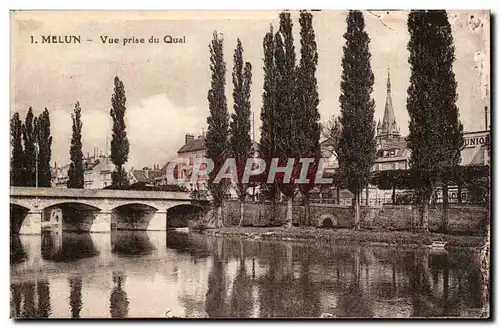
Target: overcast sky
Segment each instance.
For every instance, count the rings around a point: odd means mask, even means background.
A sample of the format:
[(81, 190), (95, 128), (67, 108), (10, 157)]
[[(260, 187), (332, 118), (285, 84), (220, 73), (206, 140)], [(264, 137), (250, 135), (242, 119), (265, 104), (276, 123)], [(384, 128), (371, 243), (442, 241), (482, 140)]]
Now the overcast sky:
[[(244, 51), (244, 60), (252, 63), (253, 77), (251, 102), (255, 117), (257, 142), (260, 134), (260, 115), (263, 79), (262, 64), (262, 40), (270, 25), (278, 27), (278, 12), (267, 11), (253, 12), (191, 12), (16, 12), (12, 16), (11, 114), (18, 110), (23, 120), (29, 105), (38, 115), (45, 107), (50, 110), (53, 140), (51, 161), (63, 165), (69, 163), (69, 146), (71, 135), (71, 113), (77, 100), (82, 108), (84, 153), (93, 153), (94, 146), (104, 153), (106, 141), (111, 139), (111, 119), (109, 115), (114, 76), (118, 76), (124, 83), (127, 99), (126, 123), (130, 146), (128, 168), (161, 165), (174, 156), (183, 143), (185, 133), (201, 134), (206, 127), (208, 112), (207, 92), (210, 84), (209, 57), (208, 47), (214, 30), (224, 34), (224, 56), (227, 66), (227, 87), (228, 109), (232, 112), (231, 79), (232, 59), (237, 37), (242, 40)], [(376, 107), (375, 119), (382, 119), (385, 103), (387, 70), (390, 66), (393, 103), (397, 122), (404, 136), (408, 133), (408, 114), (406, 110), (406, 97), (410, 74), (407, 46), (409, 37), (406, 24), (407, 12), (377, 12), (364, 12), (367, 31), (371, 39), (370, 47), (375, 82), (373, 96)], [(489, 12), (449, 11), (456, 47), (456, 61), (454, 67), (458, 84), (458, 105), (465, 131), (484, 130), (484, 96), (479, 67), (482, 60), (485, 71), (489, 72)], [(314, 12), (313, 21), (318, 47), (319, 60), (317, 73), (320, 102), (319, 107), (322, 123), (339, 113), (341, 61), (346, 12), (340, 11)], [(149, 39), (152, 35), (161, 39), (159, 44), (102, 44), (101, 35), (115, 38), (134, 37)], [(41, 37), (48, 35), (81, 35), (81, 44), (41, 44)], [(298, 12), (293, 12), (297, 61), (300, 57)], [(166, 35), (186, 37), (186, 44), (165, 44), (162, 39)], [(31, 36), (40, 42), (31, 44)]]

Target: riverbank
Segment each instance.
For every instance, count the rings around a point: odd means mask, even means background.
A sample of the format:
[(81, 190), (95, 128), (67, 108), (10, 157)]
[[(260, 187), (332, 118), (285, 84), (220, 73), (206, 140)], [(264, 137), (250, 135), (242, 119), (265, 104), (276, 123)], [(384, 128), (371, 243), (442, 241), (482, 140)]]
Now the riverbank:
[(290, 228), (278, 227), (225, 227), (221, 228), (206, 229), (203, 233), (218, 236), (231, 236), (242, 237), (251, 239), (301, 241), (314, 243), (337, 244), (373, 244), (393, 246), (412, 246), (417, 247), (428, 246), (432, 244), (436, 241), (446, 242), (445, 248), (452, 247), (479, 247), (483, 245), (487, 236), (471, 236), (453, 235), (438, 233), (416, 233), (404, 231), (381, 231), (340, 229), (336, 230), (330, 229), (321, 229), (310, 227), (294, 227)]

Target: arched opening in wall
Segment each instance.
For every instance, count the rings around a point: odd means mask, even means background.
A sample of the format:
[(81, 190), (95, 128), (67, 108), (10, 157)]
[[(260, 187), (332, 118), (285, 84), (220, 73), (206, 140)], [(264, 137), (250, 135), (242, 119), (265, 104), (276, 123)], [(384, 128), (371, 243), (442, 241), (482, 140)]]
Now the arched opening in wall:
[(79, 233), (83, 232), (87, 233), (91, 231), (92, 226), (101, 211), (99, 208), (88, 204), (75, 202), (62, 202), (47, 207), (42, 210), (42, 230), (73, 232)]
[(166, 223), (165, 213), (163, 213), (163, 219), (161, 213), (158, 208), (146, 204), (138, 203), (131, 203), (129, 204), (122, 205), (113, 209), (111, 215), (111, 230), (148, 230), (149, 225), (154, 220), (158, 220), (163, 221), (164, 226)]
[(23, 206), (11, 203), (10, 204), (10, 231), (11, 235), (16, 235), (20, 233), (21, 227), (29, 212), (29, 208), (27, 208)]
[(191, 221), (198, 220), (203, 212), (203, 208), (199, 206), (190, 204), (183, 204), (181, 205), (173, 206), (167, 210), (167, 217), (168, 223), (167, 221), (168, 228), (188, 227), (188, 223)]
[(333, 222), (331, 218), (328, 217), (324, 219), (322, 223), (322, 227), (328, 229), (332, 229), (333, 227)]

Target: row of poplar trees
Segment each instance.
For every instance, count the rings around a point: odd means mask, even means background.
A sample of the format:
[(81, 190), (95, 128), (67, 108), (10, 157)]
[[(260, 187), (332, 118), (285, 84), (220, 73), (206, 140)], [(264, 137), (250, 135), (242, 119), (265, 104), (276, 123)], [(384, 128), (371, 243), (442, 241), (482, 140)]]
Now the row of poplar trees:
[(13, 186), (36, 186), (37, 182), (39, 187), (51, 187), (51, 169), (50, 165), (52, 140), (50, 125), (50, 116), (47, 108), (36, 118), (31, 107), (28, 111), (24, 123), (20, 119), (19, 113), (15, 112), (12, 117), (10, 122), (11, 144), (11, 159), (10, 184)]
[[(112, 173), (112, 188), (117, 189), (124, 189), (129, 185), (127, 174), (123, 166), (128, 161), (129, 147), (129, 142), (127, 137), (125, 120), (126, 104), (126, 99), (124, 86), (122, 81), (118, 77), (114, 77), (114, 91), (111, 100), (112, 106), (110, 110), (110, 115), (113, 121), (112, 131), (111, 152), (111, 162), (115, 165), (115, 169)], [(68, 188), (84, 188), (84, 168), (82, 144), (82, 131), (81, 108), (79, 102), (77, 102), (72, 113), (72, 136), (70, 148), (70, 166), (68, 170), (68, 180), (67, 184)]]
[[(444, 185), (445, 220), (447, 220), (447, 181), (443, 181), (443, 173), (458, 165), (463, 144), (463, 128), (458, 116), (456, 85), (453, 64), (455, 57), (451, 27), (445, 11), (411, 11), (408, 17), (409, 42), (408, 46), (411, 74), (406, 106), (410, 117), (408, 145), (412, 153), (410, 161), (412, 169), (417, 170), (420, 175), (416, 193), (420, 207), (420, 228), (428, 232), (428, 207), (432, 193), (438, 184)], [(261, 135), (259, 153), (269, 166), (271, 158), (279, 158), (282, 165), (294, 160), (294, 175), (287, 184), (281, 177), (269, 184), (264, 180), (258, 181), (273, 202), (277, 193), (281, 192), (287, 200), (287, 226), (292, 226), (292, 202), (297, 188), (294, 182), (303, 163), (298, 163), (298, 157), (315, 159), (308, 171), (308, 177), (315, 172), (321, 153), (319, 143), (321, 128), (319, 121), (316, 70), (318, 57), (311, 12), (301, 11), (300, 16), (301, 58), (297, 66), (292, 30), (293, 24), (289, 12), (281, 12), (278, 31), (274, 32), (272, 25), (264, 38), (264, 76)], [(347, 29), (344, 36), (341, 79), (340, 116), (335, 125), (336, 135), (336, 154), (338, 159), (341, 184), (353, 193), (354, 227), (360, 229), (360, 194), (368, 185), (376, 155), (373, 89), (374, 77), (371, 66), (370, 39), (366, 31), (363, 13), (351, 10), (346, 17)], [(223, 39), (216, 32), (210, 46), (212, 79), (208, 97), (210, 112), (206, 144), (208, 157), (214, 160), (216, 166), (209, 178), (209, 188), (221, 218), (221, 209), (227, 185), (214, 184), (213, 179), (226, 158), (234, 154), (243, 158), (250, 153), (250, 104), (251, 66), (247, 63), (242, 74), (241, 41), (235, 51), (233, 76), (235, 113), (230, 126), (225, 93), (225, 76), (226, 68), (223, 56)], [(306, 206), (305, 225), (310, 225), (308, 194), (314, 183), (298, 185)], [(246, 187), (240, 183), (239, 190), (242, 203), (246, 194)]]
[[(273, 158), (278, 158), (283, 161), (305, 157), (318, 159), (321, 155), (319, 145), (320, 129), (318, 107), (317, 81), (315, 76), (318, 57), (311, 12), (300, 12), (301, 59), (297, 66), (292, 31), (293, 24), (289, 12), (280, 13), (280, 28), (275, 34), (272, 25), (264, 40), (264, 85), (262, 115), (262, 129), (259, 152), (261, 157), (266, 161), (267, 170)], [(214, 161), (214, 169), (209, 176), (208, 187), (218, 212), (218, 225), (222, 224), (222, 204), (229, 185), (227, 181), (223, 183), (212, 183), (227, 157), (235, 157), (239, 175), (237, 188), (241, 204), (240, 225), (243, 219), (243, 204), (249, 184), (241, 181), (246, 160), (253, 155), (251, 136), (250, 112), (251, 63), (243, 64), (241, 43), (238, 39), (233, 60), (233, 89), (234, 111), (230, 124), (225, 93), (225, 80), (226, 66), (223, 55), (223, 38), (215, 31), (214, 37), (210, 45), (210, 68), (212, 73), (211, 86), (208, 96), (210, 115), (207, 120), (208, 126), (206, 137), (207, 157)], [(288, 199), (287, 223), (292, 226), (292, 202), (295, 190), (293, 178), (287, 183), (283, 183), (283, 176), (277, 175), (277, 181), (267, 184), (263, 181), (262, 186), (270, 190), (273, 196), (280, 190)], [(306, 196), (312, 185), (303, 185), (301, 190)], [(309, 172), (315, 172), (311, 165)]]
[[(50, 164), (52, 139), (50, 128), (50, 119), (49, 112), (46, 108), (37, 119), (34, 115), (30, 106), (24, 123), (22, 123), (17, 111), (11, 119), (11, 186), (36, 186), (36, 162), (38, 158), (38, 187), (51, 187), (51, 168)], [(111, 160), (115, 165), (115, 170), (112, 174), (112, 187), (119, 189), (128, 187), (127, 175), (123, 165), (128, 161), (129, 143), (127, 136), (125, 122), (126, 100), (124, 86), (119, 77), (114, 78), (114, 92), (111, 100), (112, 106), (110, 113), (113, 120), (111, 150)], [(79, 102), (76, 102), (72, 115), (72, 135), (70, 147), (70, 165), (68, 171), (67, 188), (84, 188), (84, 157), (82, 147), (82, 132), (81, 107)]]

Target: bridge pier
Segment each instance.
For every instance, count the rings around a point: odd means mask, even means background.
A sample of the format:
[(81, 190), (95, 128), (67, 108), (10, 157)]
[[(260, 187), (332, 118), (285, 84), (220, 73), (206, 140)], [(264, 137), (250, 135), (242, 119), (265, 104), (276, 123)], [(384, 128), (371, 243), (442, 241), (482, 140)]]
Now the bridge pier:
[(167, 229), (167, 212), (165, 211), (158, 211), (153, 214), (153, 215), (149, 223), (146, 228), (146, 230), (151, 231), (166, 231)]
[(19, 232), (19, 234), (24, 235), (40, 235), (41, 233), (42, 219), (42, 210), (37, 209), (35, 210), (30, 210), (27, 214), (21, 225)]
[(111, 232), (111, 214), (113, 214), (109, 211), (100, 211), (96, 216), (91, 226), (90, 231), (91, 232), (107, 233)]

